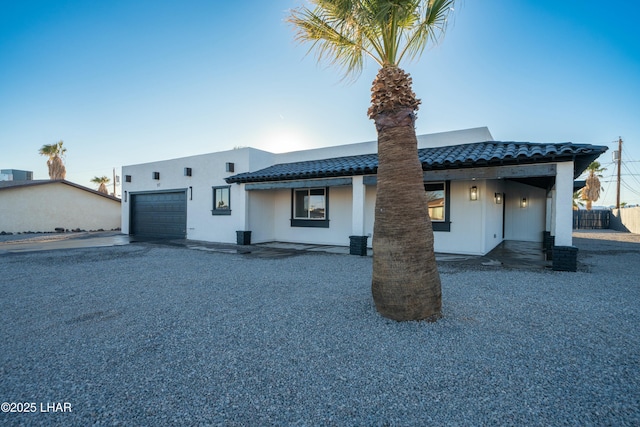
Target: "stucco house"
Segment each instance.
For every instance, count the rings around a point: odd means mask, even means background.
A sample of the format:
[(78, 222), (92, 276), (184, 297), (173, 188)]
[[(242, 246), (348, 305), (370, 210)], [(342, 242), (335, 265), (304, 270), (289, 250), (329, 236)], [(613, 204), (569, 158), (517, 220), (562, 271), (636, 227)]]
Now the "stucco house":
[(72, 230), (76, 229), (87, 230), (111, 230), (120, 228), (121, 214), (120, 199), (65, 180), (12, 180), (10, 181), (0, 181), (0, 231), (15, 233), (28, 232), (52, 232), (58, 229)]
[[(277, 154), (251, 148), (240, 149), (123, 167), (122, 232), (146, 237), (175, 238), (234, 243), (256, 243), (276, 241), (351, 246), (352, 253), (360, 254), (370, 246), (373, 230), (377, 166), (376, 141)], [(570, 264), (576, 260), (572, 243), (572, 200), (574, 179), (607, 148), (586, 144), (561, 143), (553, 144), (495, 141), (486, 127), (418, 136), (418, 145), (434, 231), (436, 252), (478, 255), (485, 255), (504, 240), (534, 241), (554, 246), (558, 254), (567, 249)]]

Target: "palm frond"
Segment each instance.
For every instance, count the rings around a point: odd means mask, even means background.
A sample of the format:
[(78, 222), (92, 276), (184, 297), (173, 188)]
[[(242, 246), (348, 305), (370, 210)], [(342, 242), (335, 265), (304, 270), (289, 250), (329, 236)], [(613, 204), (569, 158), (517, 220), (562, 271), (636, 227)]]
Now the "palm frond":
[(414, 59), (421, 54), (429, 43), (437, 44), (445, 32), (448, 20), (448, 15), (453, 9), (454, 0), (429, 0), (426, 5), (421, 4), (416, 12), (421, 16), (415, 27), (404, 43), (404, 48), (400, 53), (397, 59), (398, 64), (408, 54), (409, 59)]
[(47, 156), (51, 159), (56, 156), (61, 157), (66, 153), (67, 149), (63, 147), (63, 141), (61, 140), (56, 143), (52, 144), (46, 144), (42, 146), (39, 150), (39, 154), (42, 155)]
[(365, 54), (375, 58), (365, 47), (363, 32), (358, 26), (352, 24), (352, 18), (344, 16), (345, 12), (339, 8), (317, 8), (313, 11), (304, 7), (292, 11), (288, 21), (297, 27), (296, 42), (311, 42), (308, 53), (314, 51), (319, 62), (326, 60), (332, 65), (336, 65), (345, 70), (345, 77), (353, 75), (359, 75), (363, 68)]
[(304, 6), (292, 10), (287, 20), (297, 28), (296, 38), (298, 42), (311, 42), (309, 53), (314, 51), (319, 62), (326, 60), (332, 65), (336, 65), (344, 69), (345, 77), (359, 75), (363, 68), (365, 57), (369, 57), (382, 67), (386, 65), (398, 66), (405, 56), (413, 59), (421, 53), (429, 42), (437, 42), (446, 27), (447, 18), (455, 0), (310, 0), (316, 7), (312, 10)]
[(90, 180), (92, 183), (101, 184), (105, 184), (110, 182), (110, 178), (106, 177), (108, 176), (104, 176), (100, 177), (96, 176)]

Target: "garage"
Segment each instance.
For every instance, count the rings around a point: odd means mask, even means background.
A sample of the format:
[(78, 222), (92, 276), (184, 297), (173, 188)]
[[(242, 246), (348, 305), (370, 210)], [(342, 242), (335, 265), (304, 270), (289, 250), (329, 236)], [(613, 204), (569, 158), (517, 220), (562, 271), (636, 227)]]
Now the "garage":
[(187, 206), (186, 190), (171, 190), (173, 191), (131, 194), (130, 229), (130, 234), (138, 237), (164, 239), (182, 239), (186, 238), (186, 228)]

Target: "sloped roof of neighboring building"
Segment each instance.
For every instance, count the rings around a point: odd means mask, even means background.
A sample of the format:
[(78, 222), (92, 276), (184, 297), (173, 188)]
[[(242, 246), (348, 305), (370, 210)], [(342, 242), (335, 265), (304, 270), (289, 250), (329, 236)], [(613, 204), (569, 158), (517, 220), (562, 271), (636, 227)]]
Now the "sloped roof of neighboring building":
[(16, 181), (0, 181), (0, 191), (10, 189), (21, 188), (33, 186), (44, 185), (56, 184), (58, 183), (66, 185), (77, 188), (81, 190), (86, 191), (118, 202), (122, 201), (119, 198), (106, 194), (97, 191), (66, 180), (18, 180)]
[[(419, 157), (424, 171), (434, 170), (471, 168), (495, 166), (570, 161), (574, 161), (574, 178), (578, 177), (590, 163), (607, 150), (607, 147), (587, 144), (559, 143), (553, 144), (540, 143), (488, 141), (468, 144), (418, 149)], [(253, 172), (242, 173), (226, 178), (226, 183), (244, 183), (268, 181), (276, 181), (376, 174), (378, 163), (377, 153), (352, 156), (278, 164)]]

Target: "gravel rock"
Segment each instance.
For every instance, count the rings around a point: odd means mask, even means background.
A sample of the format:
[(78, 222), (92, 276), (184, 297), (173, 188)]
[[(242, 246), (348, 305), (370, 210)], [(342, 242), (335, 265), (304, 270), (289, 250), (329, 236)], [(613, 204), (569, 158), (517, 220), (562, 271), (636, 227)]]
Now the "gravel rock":
[[(370, 295), (371, 258), (317, 253), (275, 259), (147, 244), (85, 249), (0, 255), (0, 402), (36, 402), (37, 413), (0, 413), (1, 425), (204, 425), (247, 426), (276, 425), (308, 426), (327, 425), (415, 426), (434, 425), (608, 425), (640, 425), (639, 243), (577, 238), (582, 268), (577, 273), (521, 271), (499, 267), (473, 270), (441, 265), (444, 318), (435, 323), (390, 321), (376, 314)], [(72, 412), (40, 412), (40, 404), (70, 403)]]

